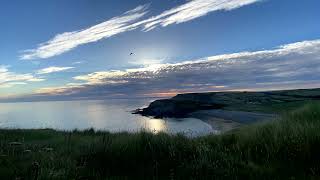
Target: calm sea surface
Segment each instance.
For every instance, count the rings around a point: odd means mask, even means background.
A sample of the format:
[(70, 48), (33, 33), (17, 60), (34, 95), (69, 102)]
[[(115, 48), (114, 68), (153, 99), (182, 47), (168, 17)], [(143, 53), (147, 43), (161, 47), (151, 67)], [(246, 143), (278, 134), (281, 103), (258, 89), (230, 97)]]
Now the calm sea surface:
[(72, 130), (77, 129), (81, 130), (86, 129), (93, 128), (97, 130), (104, 130), (113, 132), (124, 131), (138, 131), (142, 129), (146, 129), (154, 132), (165, 131), (163, 132), (173, 133), (182, 132), (193, 135), (203, 135), (216, 132), (207, 124), (200, 120), (191, 118), (181, 119), (176, 119), (172, 118), (168, 119), (155, 119), (132, 114), (131, 113), (132, 110), (148, 105), (151, 100), (149, 99), (133, 99), (127, 100), (123, 99), (119, 100), (98, 100), (45, 102), (8, 103), (0, 103), (0, 128), (14, 128), (27, 129), (50, 128), (60, 130)]

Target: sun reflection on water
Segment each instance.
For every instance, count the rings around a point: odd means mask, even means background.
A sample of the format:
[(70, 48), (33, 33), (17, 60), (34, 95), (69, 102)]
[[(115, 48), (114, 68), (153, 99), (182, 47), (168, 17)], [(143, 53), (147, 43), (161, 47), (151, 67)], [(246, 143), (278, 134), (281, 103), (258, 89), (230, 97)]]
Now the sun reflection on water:
[(166, 129), (166, 124), (164, 120), (156, 119), (151, 119), (147, 121), (146, 122), (146, 129), (147, 129), (153, 132), (153, 133), (157, 133), (161, 132), (166, 131), (167, 127)]

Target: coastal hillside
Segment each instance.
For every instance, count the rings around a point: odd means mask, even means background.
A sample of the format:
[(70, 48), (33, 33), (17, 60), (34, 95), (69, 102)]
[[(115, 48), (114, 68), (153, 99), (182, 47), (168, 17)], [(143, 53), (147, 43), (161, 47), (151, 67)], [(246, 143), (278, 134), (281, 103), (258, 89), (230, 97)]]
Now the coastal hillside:
[(146, 132), (130, 133), (119, 133), (97, 132), (93, 130), (66, 132), (60, 132), (52, 130), (0, 130), (0, 179), (271, 179), (320, 179), (320, 173), (320, 103), (311, 103), (294, 111), (287, 113), (276, 120), (245, 127), (219, 135), (212, 135), (194, 138), (188, 138), (182, 135), (173, 135), (162, 133), (154, 134)]
[(176, 96), (169, 99), (163, 99), (154, 101), (146, 108), (137, 110), (135, 113), (147, 116), (160, 117), (187, 117), (191, 113), (199, 110), (218, 109), (233, 111), (259, 112), (268, 113), (280, 113), (286, 111), (292, 110), (307, 102), (320, 100), (320, 89), (301, 89), (297, 90), (270, 91), (264, 92), (217, 92), (199, 93), (179, 94)]

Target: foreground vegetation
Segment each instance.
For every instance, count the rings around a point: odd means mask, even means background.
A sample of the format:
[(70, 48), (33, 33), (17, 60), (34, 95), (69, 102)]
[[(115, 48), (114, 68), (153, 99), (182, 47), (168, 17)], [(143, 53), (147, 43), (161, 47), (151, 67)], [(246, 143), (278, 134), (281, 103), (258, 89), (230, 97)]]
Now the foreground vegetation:
[(52, 130), (0, 130), (0, 179), (106, 179), (129, 179), (133, 176), (137, 179), (255, 179), (320, 179), (320, 104), (312, 103), (298, 110), (286, 114), (281, 118), (268, 123), (248, 126), (222, 135), (213, 135), (195, 138), (187, 138), (182, 135), (169, 135), (161, 133), (155, 135), (147, 132), (142, 132), (133, 134), (127, 133), (119, 133), (95, 132), (91, 130), (80, 132), (60, 132)]

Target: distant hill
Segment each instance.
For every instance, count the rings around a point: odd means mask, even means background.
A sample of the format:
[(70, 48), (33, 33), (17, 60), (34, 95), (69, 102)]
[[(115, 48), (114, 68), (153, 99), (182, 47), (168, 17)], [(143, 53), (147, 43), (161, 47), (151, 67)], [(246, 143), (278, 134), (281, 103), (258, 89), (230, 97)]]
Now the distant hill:
[(320, 101), (320, 88), (315, 89), (309, 89), (287, 90), (276, 91), (256, 92), (219, 92), (197, 93), (179, 94), (169, 99), (163, 99), (154, 101), (146, 108), (142, 109), (138, 109), (135, 113), (147, 116), (160, 117), (186, 117), (190, 113), (198, 110), (217, 109), (232, 110), (254, 112), (277, 113), (294, 109), (307, 102), (312, 101)]

